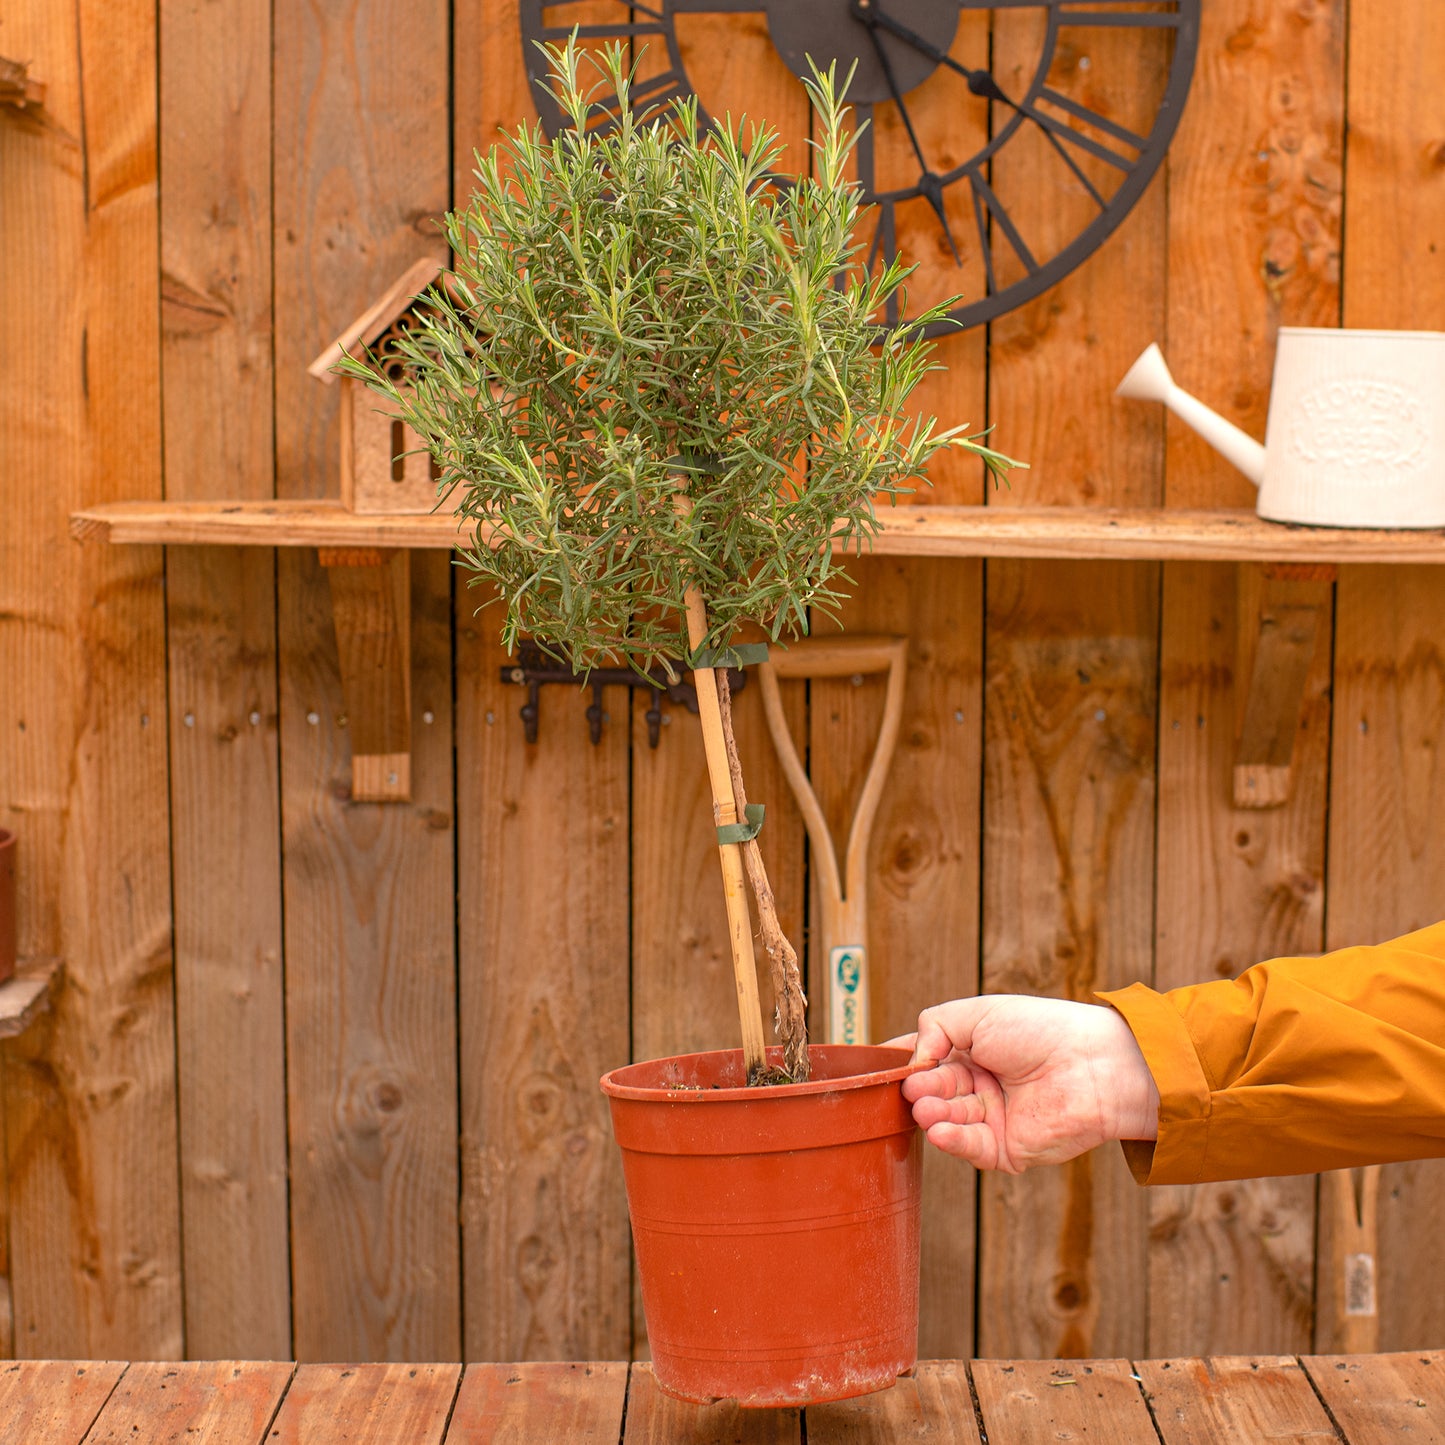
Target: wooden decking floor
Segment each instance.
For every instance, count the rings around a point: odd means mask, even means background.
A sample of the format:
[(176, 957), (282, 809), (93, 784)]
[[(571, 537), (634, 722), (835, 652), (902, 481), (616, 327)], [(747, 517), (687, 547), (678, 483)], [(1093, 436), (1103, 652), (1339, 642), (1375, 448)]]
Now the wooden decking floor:
[(1097, 1441), (1107, 1445), (1204, 1445), (1208, 1442), (1346, 1442), (1350, 1445), (1445, 1445), (1445, 1351), (1364, 1356), (1183, 1359), (1132, 1363), (1124, 1360), (927, 1362), (891, 1390), (857, 1400), (796, 1410), (741, 1411), (730, 1404), (690, 1407), (661, 1394), (646, 1363), (296, 1365), (258, 1362), (155, 1363), (22, 1361), (0, 1363), (0, 1445), (422, 1445), (462, 1442), (593, 1442), (600, 1445), (867, 1445), (913, 1442), (947, 1445), (1053, 1445), (1060, 1441)]

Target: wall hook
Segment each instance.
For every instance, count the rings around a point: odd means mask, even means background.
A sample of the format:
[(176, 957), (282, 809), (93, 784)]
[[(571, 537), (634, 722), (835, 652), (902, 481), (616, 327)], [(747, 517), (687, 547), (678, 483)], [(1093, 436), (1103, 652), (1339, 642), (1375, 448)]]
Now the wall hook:
[[(526, 742), (534, 745), (538, 739), (541, 687), (563, 683), (574, 689), (585, 685), (591, 699), (584, 712), (592, 745), (600, 744), (606, 714), (602, 703), (606, 687), (649, 688), (649, 705), (645, 714), (650, 749), (659, 746), (663, 716), (662, 701), (664, 697), (694, 714), (698, 711), (697, 695), (691, 674), (680, 660), (672, 663), (676, 681), (668, 682), (666, 669), (660, 663), (643, 676), (628, 668), (594, 668), (584, 679), (567, 664), (547, 655), (536, 642), (519, 643), (515, 660), (499, 668), (502, 683), (527, 687), (527, 700), (519, 709)], [(728, 671), (729, 686), (736, 695), (746, 686), (746, 672), (731, 667)]]

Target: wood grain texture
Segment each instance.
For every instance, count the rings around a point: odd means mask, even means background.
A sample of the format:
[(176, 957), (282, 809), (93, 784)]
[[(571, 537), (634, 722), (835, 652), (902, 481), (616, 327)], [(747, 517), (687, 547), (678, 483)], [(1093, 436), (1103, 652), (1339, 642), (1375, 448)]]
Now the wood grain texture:
[(676, 1400), (662, 1392), (648, 1363), (636, 1363), (630, 1371), (625, 1428), (621, 1445), (725, 1445), (798, 1445), (802, 1439), (800, 1411), (794, 1409), (743, 1409), (731, 1400), (701, 1406)]
[(282, 795), (286, 816), (287, 1021), (292, 1159), (293, 1316), (297, 1357), (414, 1355), (418, 1339), (438, 1355), (460, 1355), (455, 972), (453, 944), (450, 611), (444, 558), (417, 558), (412, 587), (413, 741), (412, 802), (400, 805), (351, 803), (343, 730), (336, 720), (344, 711), (322, 586), (297, 586), (291, 624), (306, 642), (305, 667), (282, 675), (283, 739), (296, 770)]
[[(15, 1346), (12, 1274), (10, 1247), (10, 1227), (11, 1209), (8, 1165), (0, 1152), (0, 1347), (6, 1360), (16, 1356)], [(4, 1050), (0, 1050), (0, 1098), (5, 1088), (7, 1063)]]
[[(1432, 820), (1445, 802), (1445, 777), (1439, 765), (1445, 692), (1445, 648), (1437, 622), (1445, 597), (1429, 575), (1418, 569), (1346, 570), (1339, 585), (1335, 663), (1336, 724), (1334, 731), (1330, 821), (1329, 948), (1380, 941), (1436, 921), (1445, 911), (1445, 854)], [(1349, 1253), (1370, 1253), (1373, 1257), (1380, 1348), (1426, 1347), (1445, 1325), (1445, 1303), (1421, 1283), (1419, 1243), (1445, 1228), (1445, 1165), (1426, 1161), (1385, 1167), (1378, 1186), (1377, 1241), (1357, 1239)], [(1315, 1340), (1326, 1347), (1359, 1342), (1340, 1309), (1344, 1284), (1327, 1266), (1344, 1258), (1336, 1239), (1349, 1229), (1341, 1194), (1321, 1190), (1320, 1285)]]
[[(412, 589), (413, 789), (409, 805), (362, 804), (348, 797), (349, 749), (326, 584), (313, 555), (286, 553), (278, 562), (283, 834), (294, 1345), (298, 1359), (460, 1358), (459, 1275), (449, 569), (443, 556), (416, 558)], [(436, 241), (429, 219), (446, 206), (449, 190), (447, 6), (438, 0), (397, 4), (335, 4), (276, 12), (274, 49), (274, 185), (277, 491), (283, 497), (336, 495), (339, 443), (335, 391), (306, 376), (306, 366), (348, 321)]]
[(298, 1366), (272, 1428), (265, 1434), (266, 1445), (313, 1445), (320, 1441), (344, 1441), (348, 1445), (392, 1445), (403, 1440), (409, 1445), (441, 1445), (457, 1392), (461, 1370), (456, 1364), (359, 1364), (355, 1365), (319, 1364)]
[[(873, 1031), (875, 1041), (914, 1031), (921, 1008), (978, 991), (978, 851), (972, 844), (979, 826), (982, 692), (982, 569), (976, 565), (867, 559), (848, 564), (858, 584), (842, 613), (845, 635), (889, 629), (909, 638), (909, 669), (900, 737), (875, 823), (867, 870)], [(929, 1149), (925, 1154), (919, 1348), (925, 1356), (954, 1358), (972, 1354), (976, 1175), (968, 1166)], [(881, 677), (813, 682), (810, 686), (809, 734), (812, 780), (840, 851), (877, 734), (885, 684)], [(811, 969), (815, 994), (826, 958)]]
[(457, 687), (460, 832), (460, 994), (466, 1359), (559, 1359), (625, 1357), (630, 1350), (628, 1234), (620, 1168), (597, 1078), (627, 1060), (628, 701), (622, 688), (605, 693), (602, 741), (595, 749), (588, 740), (583, 699), (567, 688), (548, 688), (541, 699), (538, 743), (527, 745), (518, 712), (527, 692), (499, 680), (508, 656), (497, 638), (495, 608), (473, 615), (483, 596), (469, 589), (459, 594)]
[[(1445, 694), (1445, 650), (1437, 620), (1445, 614), (1445, 581), (1420, 570), (1359, 568), (1343, 572), (1338, 590), (1327, 948), (1382, 940), (1445, 916), (1445, 851), (1429, 819), (1438, 816), (1445, 780), (1438, 761), (1445, 749), (1441, 701)], [(1445, 171), (1439, 141), (1445, 133), (1445, 95), (1431, 79), (1445, 64), (1445, 13), (1435, 6), (1412, 3), (1392, 18), (1356, 5), (1349, 10), (1349, 198), (1345, 215), (1344, 324), (1354, 327), (1440, 328), (1445, 325), (1445, 282), (1438, 259), (1445, 228)], [(1445, 1233), (1445, 1164), (1427, 1162), (1386, 1168), (1379, 1182), (1376, 1282), (1380, 1349), (1431, 1347), (1445, 1333), (1445, 1295), (1422, 1280), (1419, 1243)], [(1338, 1348), (1348, 1336), (1333, 1314), (1341, 1291), (1321, 1277), (1316, 1349)], [(1320, 1258), (1340, 1257), (1333, 1238), (1334, 1212), (1322, 1207)]]
[(212, 1361), (200, 1363), (132, 1363), (110, 1397), (85, 1440), (87, 1445), (134, 1445), (143, 1439), (147, 1445), (260, 1445), (291, 1380), (293, 1367), (289, 1364)]
[[(915, 505), (881, 509), (873, 556), (1255, 561), (1259, 562), (1445, 564), (1445, 532), (1433, 530), (1373, 530), (1299, 527), (1266, 522), (1250, 510), (1146, 507), (1107, 508), (1063, 505), (988, 507), (934, 501), (930, 490)], [(447, 515), (357, 515), (335, 503), (284, 500), (262, 503), (117, 502), (80, 509), (71, 515), (71, 534), (83, 542), (197, 544), (278, 547), (353, 546), (449, 549), (457, 543), (456, 519)], [(942, 496), (956, 484), (965, 491), (977, 482), (965, 457), (951, 453), (935, 460), (933, 472)], [(1022, 492), (1026, 474), (1013, 485)]]
[[(1261, 6), (1253, 0), (1213, 0), (1201, 8), (1200, 46), (1190, 98), (1168, 157), (1169, 206), (1167, 335), (1160, 336), (1176, 380), (1252, 436), (1264, 439), (1277, 327), (1339, 325), (1344, 94), (1344, 4), (1333, 0), (1301, 6)], [(1254, 506), (1255, 488), (1191, 429), (1171, 416), (1167, 422), (1167, 499), (1170, 507)], [(1146, 404), (1115, 401), (1113, 414), (1135, 426)]]
[[(1169, 272), (1166, 351), (1180, 380), (1257, 438), (1264, 435), (1277, 326), (1338, 324), (1344, 108), (1343, 4), (1265, 8), (1244, 0), (1202, 6), (1200, 52), (1188, 108), (1169, 155)], [(1230, 780), (1246, 715), (1264, 585), (1254, 568), (1165, 566), (1163, 589), (1155, 985), (1163, 989), (1234, 975), (1261, 958), (1322, 948), (1331, 679), (1328, 622), (1304, 677), (1303, 707), (1286, 737), (1294, 762), (1289, 800), (1266, 813), (1235, 808)], [(1149, 1191), (1149, 1354), (1297, 1350), (1308, 1345), (1313, 1311), (1314, 1185), (1309, 1178)], [(1254, 488), (1189, 429), (1171, 417), (1167, 425), (1165, 498), (1170, 507), (1253, 505)], [(1330, 603), (1330, 588), (1293, 583), (1296, 600)]]
[[(1256, 568), (1213, 568), (1190, 564), (1166, 569), (1159, 747), (1160, 777), (1155, 985), (1161, 990), (1231, 976), (1263, 958), (1320, 951), (1323, 939), (1325, 826), (1331, 705), (1329, 619), (1308, 671), (1293, 744), (1293, 790), (1289, 802), (1274, 810), (1238, 810), (1232, 803), (1232, 770), (1265, 584)], [(1149, 1191), (1150, 1353), (1165, 1356), (1194, 1349), (1281, 1351), (1303, 1348), (1310, 1338), (1314, 1301), (1314, 1179), (1292, 1178)], [(1325, 601), (1328, 583), (1269, 583), (1287, 601)]]
[(17, 1361), (0, 1365), (0, 1445), (79, 1445), (127, 1368), (123, 1362)]
[(572, 1363), (472, 1364), (466, 1370), (448, 1428), (448, 1441), (486, 1441), (490, 1445), (530, 1445), (544, 1441), (565, 1441), (579, 1445), (615, 1445), (620, 1437), (627, 1391), (628, 1367), (624, 1362)]
[[(984, 777), (983, 984), (990, 991), (1047, 993), (1087, 1000), (1092, 991), (1150, 976), (1158, 606), (1158, 568), (1000, 563), (987, 567)], [(1108, 243), (1060, 285), (995, 322), (991, 331), (989, 419), (1002, 446), (1034, 468), (994, 499), (1001, 511), (1012, 504), (1157, 505), (1161, 499), (1162, 421), (1146, 415), (1123, 427), (1086, 426), (1083, 417), (1106, 415), (1113, 380), (1161, 329), (1164, 301), (1165, 192), (1155, 184)], [(1019, 1178), (984, 1177), (981, 1190), (979, 1348), (985, 1354), (1034, 1357), (1140, 1352), (1145, 1322), (1144, 1201), (1115, 1151), (1101, 1151), (1058, 1169)], [(1056, 53), (1049, 84), (1085, 104), (1129, 120), (1161, 94), (1162, 52), (1136, 35), (1091, 30), (1066, 39)], [(994, 163), (993, 184), (1036, 249), (1047, 254), (1094, 215), (1094, 202), (1074, 183), (1058, 181), (1055, 158), (1039, 136), (1025, 131)], [(1031, 11), (1000, 11), (995, 18), (992, 69), (1006, 93), (1023, 94), (1037, 64), (1043, 25)]]
[[(176, 1002), (186, 1342), (194, 1358), (290, 1356), (281, 938), (274, 557), (251, 550), (180, 548), (167, 555), (167, 633), (173, 886), (176, 917)], [(274, 494), (271, 283), (271, 32), (269, 11), (234, 0), (222, 5), (166, 0), (159, 6), (162, 403), (167, 500), (268, 499)]]
[(980, 1439), (966, 1367), (958, 1360), (921, 1360), (912, 1376), (901, 1378), (888, 1390), (850, 1400), (811, 1406), (804, 1412), (808, 1440), (811, 1445), (903, 1445), (909, 1442), (928, 1442), (932, 1445), (979, 1445)]
[(1158, 1439), (1145, 1401), (1127, 1360), (1064, 1361), (1028, 1361), (974, 1360), (970, 1369), (986, 1438), (1018, 1445), (1038, 1445), (1059, 1440), (1108, 1442), (1112, 1445), (1157, 1445)]
[(64, 541), (70, 511), (125, 496), (158, 499), (161, 489), (158, 347), (155, 7), (134, 0), (58, 7), (29, 0), (5, 8), (4, 45), (30, 60), (48, 81), (45, 108), (7, 117), (0, 134), (6, 224), (0, 237), (0, 344), (13, 377), (0, 405), (0, 606), (0, 746), (0, 821), (21, 836), (18, 888), (21, 957), (65, 957), (70, 979), (44, 1025), (10, 1049), (5, 1095), (16, 1349), (21, 1355), (179, 1354), (182, 1348), (166, 770), (162, 558), (148, 549), (80, 557)]
[(1287, 1357), (1220, 1357), (1205, 1359), (1165, 1359), (1138, 1363), (1134, 1368), (1141, 1379), (1163, 1445), (1207, 1445), (1227, 1441), (1277, 1441), (1284, 1445), (1305, 1445), (1318, 1440), (1334, 1441), (1339, 1438), (1297, 1360)]
[(1393, 1445), (1404, 1439), (1415, 1445), (1441, 1445), (1445, 1440), (1445, 1356), (1435, 1350), (1365, 1356), (1313, 1356), (1300, 1361), (1330, 1413), (1351, 1445)]
[[(1156, 653), (1150, 622), (1158, 603), (1156, 568), (1086, 568), (1071, 564), (1023, 564), (989, 569), (984, 765), (983, 986), (993, 992), (1053, 994), (1087, 1001), (1094, 990), (1118, 986), (1150, 974)], [(1106, 1148), (1052, 1170), (1021, 1176), (985, 1175), (981, 1196), (979, 1350), (988, 1354), (1076, 1355), (1102, 1340), (1141, 1344), (1144, 1330), (1145, 1198), (1129, 1177), (1118, 1150)]]
[[(625, 690), (608, 692), (601, 745), (590, 745), (580, 695), (564, 687), (544, 690), (537, 745), (527, 745), (518, 713), (527, 692), (501, 682), (500, 610), (488, 594), (459, 585), (456, 600), (458, 740), (459, 877), (464, 1355), (468, 1360), (625, 1358), (631, 1353), (629, 1239), (620, 1164), (597, 1079), (628, 1059), (628, 704)], [(468, 2), (456, 7), (454, 151), (457, 202), (468, 195), (472, 150), (535, 115), (526, 80), (515, 5), (485, 6)]]

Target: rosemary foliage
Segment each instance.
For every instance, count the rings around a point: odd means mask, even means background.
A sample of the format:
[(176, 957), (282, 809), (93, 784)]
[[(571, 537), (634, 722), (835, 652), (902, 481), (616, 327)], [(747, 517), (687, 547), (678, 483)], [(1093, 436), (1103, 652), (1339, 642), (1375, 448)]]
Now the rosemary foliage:
[(874, 319), (908, 274), (900, 264), (866, 274), (854, 236), (860, 194), (847, 178), (848, 112), (832, 69), (807, 83), (817, 120), (812, 175), (784, 184), (776, 176), (783, 149), (774, 130), (742, 121), (701, 127), (693, 100), (662, 116), (636, 110), (621, 45), (592, 57), (575, 40), (549, 50), (553, 88), (571, 125), (550, 141), (540, 127), (520, 128), (477, 159), (475, 195), (444, 223), (455, 266), (427, 295), (389, 355), (348, 358), (340, 369), (373, 387), (416, 430), (440, 465), (439, 496), (460, 488), (459, 512), (477, 526), (459, 562), (506, 602), (505, 643), (527, 633), (579, 669), (620, 662), (642, 669), (688, 653), (684, 595), (696, 586), (707, 603), (710, 644), (725, 643), (748, 621), (774, 637), (807, 632), (809, 609), (835, 610), (847, 578), (833, 555), (835, 542), (862, 551), (877, 530), (874, 501), (911, 489), (941, 446), (967, 446), (997, 475), (1013, 464), (974, 438), (904, 414), (909, 394), (934, 363), (917, 330), (953, 304), (946, 300), (903, 333), (883, 334)]

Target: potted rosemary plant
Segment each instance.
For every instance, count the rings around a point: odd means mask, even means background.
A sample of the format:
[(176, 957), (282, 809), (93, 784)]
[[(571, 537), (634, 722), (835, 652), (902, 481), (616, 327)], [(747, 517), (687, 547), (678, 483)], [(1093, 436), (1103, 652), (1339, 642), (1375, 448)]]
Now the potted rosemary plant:
[[(699, 696), (739, 998), (743, 1049), (630, 1065), (605, 1077), (624, 1163), (654, 1364), (662, 1387), (695, 1400), (730, 1394), (749, 1404), (799, 1403), (881, 1388), (910, 1366), (916, 1345), (918, 1144), (898, 1083), (908, 1064), (896, 1049), (809, 1047), (796, 953), (779, 928), (734, 743), (726, 667), (755, 658), (737, 639), (745, 625), (774, 641), (807, 632), (810, 610), (834, 607), (847, 580), (834, 553), (865, 546), (876, 528), (875, 501), (911, 488), (940, 447), (969, 447), (997, 474), (1011, 464), (978, 440), (905, 415), (907, 397), (932, 364), (920, 329), (950, 304), (919, 318), (907, 334), (881, 335), (875, 319), (907, 275), (899, 264), (868, 274), (852, 240), (859, 202), (845, 171), (852, 142), (834, 74), (816, 72), (809, 88), (817, 119), (810, 178), (778, 184), (779, 140), (768, 128), (700, 127), (692, 104), (655, 121), (628, 105), (629, 73), (620, 46), (589, 57), (572, 43), (550, 51), (556, 97), (571, 124), (554, 139), (524, 127), (478, 159), (476, 194), (445, 223), (455, 262), (388, 355), (341, 363), (380, 393), (426, 443), (475, 538), (459, 562), (505, 602), (504, 640), (527, 634), (581, 672), (598, 665), (691, 667)], [(778, 1049), (764, 1049), (745, 876), (775, 983)], [(583, 66), (598, 65), (622, 106), (601, 119), (591, 114)], [(880, 1230), (892, 1254), (877, 1266)], [(779, 1298), (784, 1277), (803, 1291)]]

